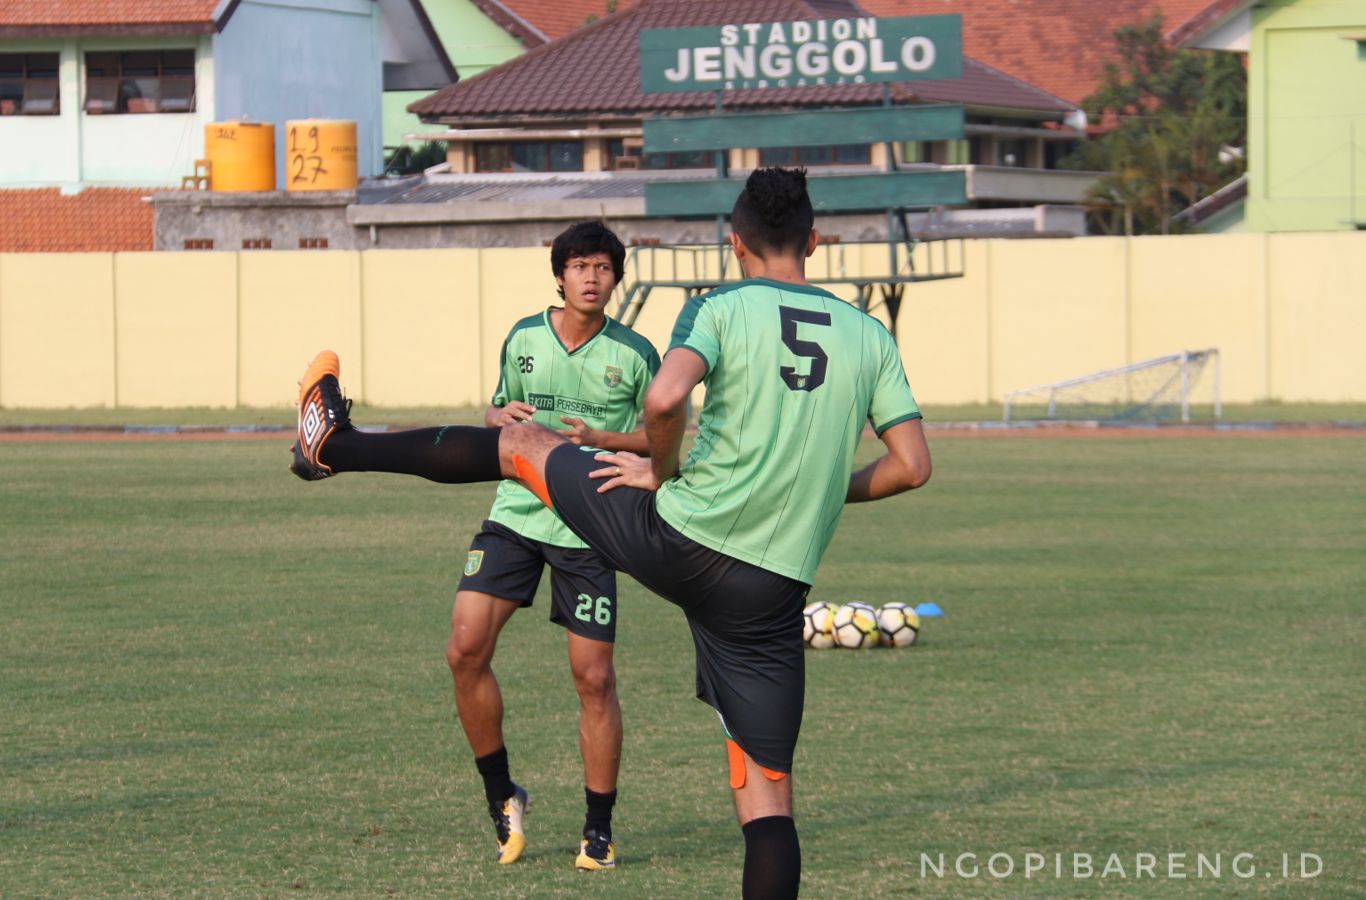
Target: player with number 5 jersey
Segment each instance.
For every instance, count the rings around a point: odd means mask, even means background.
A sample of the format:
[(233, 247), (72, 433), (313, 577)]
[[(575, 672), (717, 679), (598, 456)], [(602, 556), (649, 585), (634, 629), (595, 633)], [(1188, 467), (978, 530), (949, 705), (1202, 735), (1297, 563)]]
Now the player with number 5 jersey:
[(686, 476), (665, 481), (657, 491), (657, 510), (662, 518), (687, 537), (714, 550), (810, 585), (844, 507), (862, 420), (867, 416), (876, 434), (921, 415), (903, 371), (900, 355), (892, 336), (882, 324), (819, 287), (752, 278), (692, 299), (678, 318), (668, 349), (687, 348), (705, 362), (707, 391), (697, 441), (682, 468)]

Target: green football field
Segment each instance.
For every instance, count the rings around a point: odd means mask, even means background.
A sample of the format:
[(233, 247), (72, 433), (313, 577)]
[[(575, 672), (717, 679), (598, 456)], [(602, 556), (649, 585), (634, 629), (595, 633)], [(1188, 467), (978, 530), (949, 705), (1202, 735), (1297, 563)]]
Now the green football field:
[[(497, 867), (480, 785), (456, 720), (443, 652), (455, 579), (492, 491), (369, 474), (308, 485), (287, 475), (286, 435), (273, 440), (0, 444), (0, 896), (267, 896), (300, 895), (736, 897), (743, 849), (725, 782), (724, 750), (714, 714), (692, 697), (692, 646), (680, 614), (626, 581), (616, 656), (627, 732), (615, 830), (621, 862), (615, 873), (580, 874), (571, 869), (583, 810), (574, 695), (560, 630), (546, 621), (546, 593), (508, 625), (495, 664), (504, 688), (513, 776), (532, 792), (528, 853), (513, 867)], [(1366, 435), (1344, 436), (931, 436), (936, 475), (923, 491), (847, 511), (811, 598), (939, 603), (948, 615), (925, 623), (921, 645), (905, 650), (808, 652), (808, 703), (795, 774), (806, 896), (1207, 896), (1366, 893), (1366, 652)]]

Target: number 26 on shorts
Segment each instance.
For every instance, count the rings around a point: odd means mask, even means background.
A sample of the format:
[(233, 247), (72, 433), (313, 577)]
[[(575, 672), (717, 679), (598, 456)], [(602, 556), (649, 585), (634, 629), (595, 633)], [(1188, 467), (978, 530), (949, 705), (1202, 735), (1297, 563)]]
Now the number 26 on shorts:
[(612, 603), (610, 598), (606, 597), (594, 598), (586, 594), (581, 593), (575, 598), (579, 601), (574, 610), (575, 617), (584, 622), (595, 622), (600, 625), (609, 625), (612, 620)]

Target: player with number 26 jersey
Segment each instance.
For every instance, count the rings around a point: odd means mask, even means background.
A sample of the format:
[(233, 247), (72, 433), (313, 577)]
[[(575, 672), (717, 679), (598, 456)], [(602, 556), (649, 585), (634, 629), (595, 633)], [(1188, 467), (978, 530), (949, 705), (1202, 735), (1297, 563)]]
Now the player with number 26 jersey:
[[(550, 309), (518, 321), (507, 335), (501, 354), (500, 379), (490, 405), (502, 408), (512, 401), (522, 401), (536, 408), (531, 420), (558, 431), (566, 428), (562, 418), (578, 419), (599, 432), (630, 432), (637, 427), (646, 387), (661, 363), (658, 354), (648, 340), (612, 319), (604, 316), (601, 329), (584, 344), (568, 352), (550, 321)], [(489, 519), (511, 528), (523, 537), (559, 547), (583, 548), (588, 546), (531, 492), (511, 479), (501, 482)]]

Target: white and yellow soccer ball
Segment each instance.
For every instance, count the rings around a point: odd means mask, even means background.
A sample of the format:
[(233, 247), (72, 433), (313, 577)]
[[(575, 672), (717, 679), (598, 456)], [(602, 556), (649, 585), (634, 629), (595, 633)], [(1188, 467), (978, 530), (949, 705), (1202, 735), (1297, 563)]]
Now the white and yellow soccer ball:
[(841, 605), (834, 613), (832, 625), (835, 642), (840, 647), (848, 649), (863, 649), (877, 646), (879, 631), (877, 621), (877, 611), (869, 604), (856, 601)]
[(915, 609), (907, 604), (899, 602), (883, 604), (877, 611), (877, 622), (879, 633), (879, 643), (884, 646), (897, 647), (909, 647), (916, 642), (920, 628), (920, 618)]
[(833, 618), (837, 607), (833, 604), (822, 602), (814, 602), (803, 608), (803, 639), (806, 645), (813, 649), (828, 649), (836, 646), (833, 634)]

